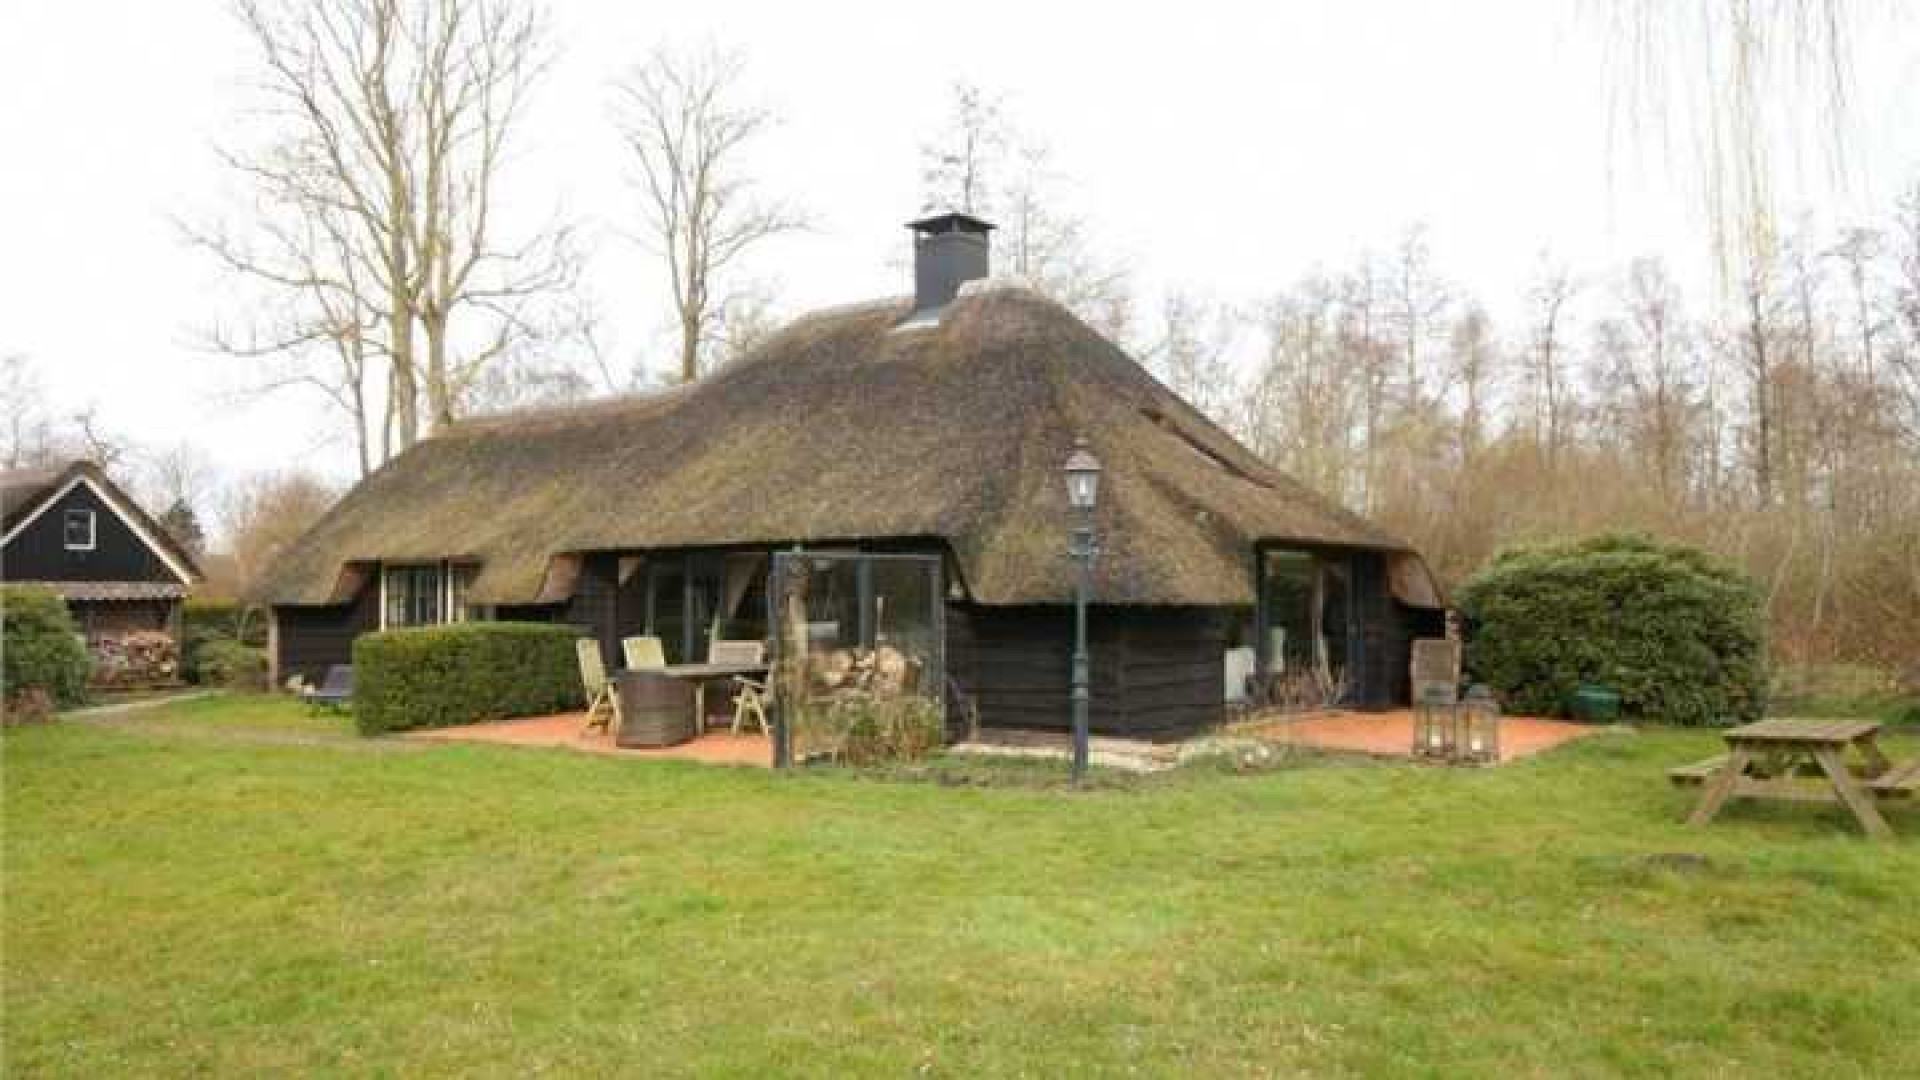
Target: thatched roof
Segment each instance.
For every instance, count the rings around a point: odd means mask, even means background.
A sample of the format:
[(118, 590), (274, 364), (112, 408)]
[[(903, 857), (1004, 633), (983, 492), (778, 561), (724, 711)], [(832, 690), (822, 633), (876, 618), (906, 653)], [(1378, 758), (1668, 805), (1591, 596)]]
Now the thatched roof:
[(970, 596), (990, 604), (1053, 603), (1072, 597), (1072, 573), (1063, 551), (1070, 524), (1059, 467), (1080, 434), (1106, 466), (1098, 521), (1105, 553), (1097, 568), (1095, 595), (1101, 603), (1250, 604), (1250, 546), (1256, 540), (1292, 540), (1404, 552), (1406, 545), (1260, 462), (1061, 306), (1025, 290), (994, 286), (964, 292), (932, 327), (905, 330), (906, 299), (835, 309), (798, 319), (734, 366), (678, 390), (462, 422), (409, 450), (354, 489), (278, 561), (260, 593), (268, 603), (307, 604), (337, 601), (357, 565), (376, 560), (467, 558), (480, 564), (470, 596), (479, 603), (526, 603), (542, 596), (555, 555), (594, 550), (921, 537), (949, 541)]

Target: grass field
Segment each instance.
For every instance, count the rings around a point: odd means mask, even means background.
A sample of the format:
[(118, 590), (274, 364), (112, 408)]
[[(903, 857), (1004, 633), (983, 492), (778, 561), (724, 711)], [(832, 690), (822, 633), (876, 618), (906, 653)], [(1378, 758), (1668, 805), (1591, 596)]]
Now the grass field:
[[(1210, 773), (1077, 794), (627, 761), (557, 751), (366, 742), (284, 703), (236, 697), (10, 732), (4, 738), (4, 1070), (9, 1076), (311, 1073), (565, 1075), (1143, 1075), (1920, 1076), (1920, 811), (1894, 808), (1897, 843), (1870, 844), (1828, 808), (1734, 809), (1708, 831), (1676, 824), (1691, 796), (1668, 789), (1661, 770), (1712, 751), (1711, 733), (1606, 734), (1497, 771), (1463, 771), (1322, 761), (1253, 776)], [(1647, 859), (1669, 852), (1705, 855), (1703, 867)]]

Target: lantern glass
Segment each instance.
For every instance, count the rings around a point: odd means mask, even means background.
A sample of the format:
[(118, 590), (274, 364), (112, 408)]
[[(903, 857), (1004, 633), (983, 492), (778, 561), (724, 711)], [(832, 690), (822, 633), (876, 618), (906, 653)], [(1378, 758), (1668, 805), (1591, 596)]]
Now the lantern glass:
[(1500, 723), (1501, 711), (1498, 703), (1486, 685), (1474, 685), (1466, 694), (1460, 706), (1461, 741), (1458, 750), (1460, 758), (1466, 761), (1496, 764), (1500, 758)]
[(1074, 509), (1083, 511), (1092, 510), (1097, 502), (1102, 466), (1088, 449), (1084, 440), (1076, 440), (1073, 452), (1069, 456), (1064, 467), (1069, 505)]
[(1416, 703), (1413, 752), (1420, 757), (1447, 760), (1455, 757), (1458, 741), (1454, 696), (1449, 688), (1423, 687)]

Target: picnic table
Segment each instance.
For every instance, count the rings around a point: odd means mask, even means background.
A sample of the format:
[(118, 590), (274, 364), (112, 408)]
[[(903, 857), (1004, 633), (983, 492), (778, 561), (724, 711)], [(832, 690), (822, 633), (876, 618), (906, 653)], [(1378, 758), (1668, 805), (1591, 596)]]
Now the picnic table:
[[(1794, 718), (1774, 718), (1728, 730), (1723, 734), (1730, 750), (1726, 755), (1669, 771), (1675, 784), (1704, 784), (1701, 799), (1687, 821), (1693, 825), (1709, 824), (1727, 801), (1740, 798), (1837, 804), (1846, 807), (1870, 836), (1884, 837), (1892, 835), (1874, 800), (1910, 795), (1920, 788), (1920, 760), (1894, 765), (1876, 745), (1881, 725), (1873, 721)], [(1807, 783), (1808, 777), (1825, 783)]]

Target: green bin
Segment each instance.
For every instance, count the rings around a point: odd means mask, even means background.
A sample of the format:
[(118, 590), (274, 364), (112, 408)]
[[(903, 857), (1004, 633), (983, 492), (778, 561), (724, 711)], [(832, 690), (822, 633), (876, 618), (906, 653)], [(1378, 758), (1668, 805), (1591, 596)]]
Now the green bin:
[(1588, 683), (1581, 683), (1569, 698), (1569, 710), (1576, 719), (1591, 723), (1611, 723), (1617, 721), (1620, 711), (1621, 699), (1619, 694), (1604, 686)]

